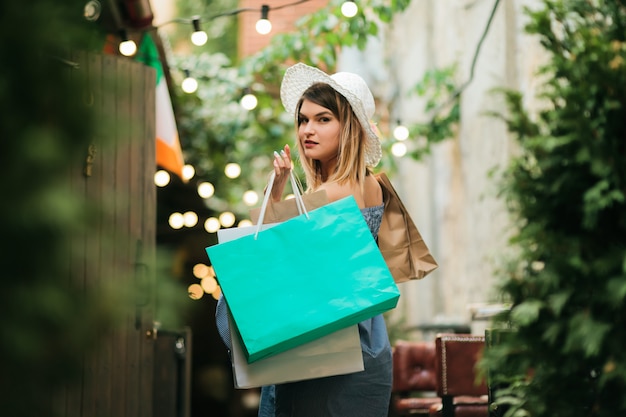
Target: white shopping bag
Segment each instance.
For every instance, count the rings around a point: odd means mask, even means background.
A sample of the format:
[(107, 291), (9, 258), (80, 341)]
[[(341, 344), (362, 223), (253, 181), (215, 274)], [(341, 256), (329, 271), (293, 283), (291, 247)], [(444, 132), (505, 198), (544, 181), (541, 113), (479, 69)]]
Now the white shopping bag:
[(248, 364), (242, 349), (240, 340), (234, 325), (231, 320), (230, 327), (232, 346), (231, 356), (235, 388), (243, 389), (268, 385), (284, 383), (363, 371), (364, 367), (359, 335), (358, 326), (351, 326), (321, 338), (270, 357)]

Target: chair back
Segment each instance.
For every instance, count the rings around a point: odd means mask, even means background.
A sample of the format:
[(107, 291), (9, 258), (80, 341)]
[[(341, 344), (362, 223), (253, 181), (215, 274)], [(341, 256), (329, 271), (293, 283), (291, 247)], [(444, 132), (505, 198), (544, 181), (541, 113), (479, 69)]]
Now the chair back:
[(476, 364), (481, 357), (485, 344), (485, 337), (480, 335), (462, 334), (438, 334), (435, 341), (436, 353), (436, 361), (437, 395), (442, 396), (478, 396), (487, 395), (488, 391), (485, 379), (477, 380)]
[(399, 340), (394, 344), (393, 361), (393, 392), (421, 391), (436, 391), (435, 346), (434, 342), (406, 341)]

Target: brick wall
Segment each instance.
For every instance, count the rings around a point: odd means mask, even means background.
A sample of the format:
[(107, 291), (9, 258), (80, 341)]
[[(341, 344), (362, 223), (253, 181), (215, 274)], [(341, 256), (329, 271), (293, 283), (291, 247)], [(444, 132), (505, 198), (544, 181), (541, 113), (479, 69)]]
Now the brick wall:
[[(301, 17), (314, 12), (327, 5), (330, 0), (309, 0), (305, 2), (281, 8), (277, 10), (272, 10), (272, 8), (296, 2), (293, 0), (271, 1), (267, 0), (242, 0), (238, 3), (240, 8), (252, 8), (259, 11), (247, 11), (239, 14), (239, 56), (244, 57), (252, 55), (268, 45), (272, 36), (279, 33), (292, 32), (295, 30), (295, 22)], [(268, 18), (272, 24), (272, 31), (266, 35), (262, 35), (256, 32), (255, 25), (261, 15), (260, 11), (263, 4), (267, 4), (270, 8)]]

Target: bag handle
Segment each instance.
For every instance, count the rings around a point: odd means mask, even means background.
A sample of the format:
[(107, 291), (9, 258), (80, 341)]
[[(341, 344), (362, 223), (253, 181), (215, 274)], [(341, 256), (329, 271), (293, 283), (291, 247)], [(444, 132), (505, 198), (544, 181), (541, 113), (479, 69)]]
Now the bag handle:
[[(271, 197), (271, 193), (275, 178), (275, 172), (272, 170), (268, 183), (257, 222), (257, 227), (254, 238), (256, 240), (263, 224), (263, 222), (268, 204)], [(309, 216), (302, 197), (302, 193), (292, 168), (290, 171), (290, 180), (294, 197), (299, 214), (304, 214), (308, 220)]]

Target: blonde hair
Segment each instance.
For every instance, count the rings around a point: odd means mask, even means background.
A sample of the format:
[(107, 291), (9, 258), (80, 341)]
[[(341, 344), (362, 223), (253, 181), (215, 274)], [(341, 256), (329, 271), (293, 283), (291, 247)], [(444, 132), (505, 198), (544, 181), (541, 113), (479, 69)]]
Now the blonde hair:
[[(341, 126), (337, 164), (334, 172), (330, 174), (326, 181), (335, 181), (342, 184), (346, 182), (359, 185), (363, 190), (365, 178), (368, 173), (368, 169), (365, 162), (365, 145), (367, 138), (367, 134), (354, 112), (350, 104), (345, 98), (329, 85), (324, 83), (317, 83), (310, 86), (302, 95), (296, 106), (295, 117), (296, 131), (299, 126), (299, 116), (303, 101), (307, 100), (330, 110), (338, 120)], [(308, 191), (315, 191), (323, 182), (320, 162), (304, 156), (301, 140), (297, 140), (297, 144), (300, 162), (304, 172)]]

